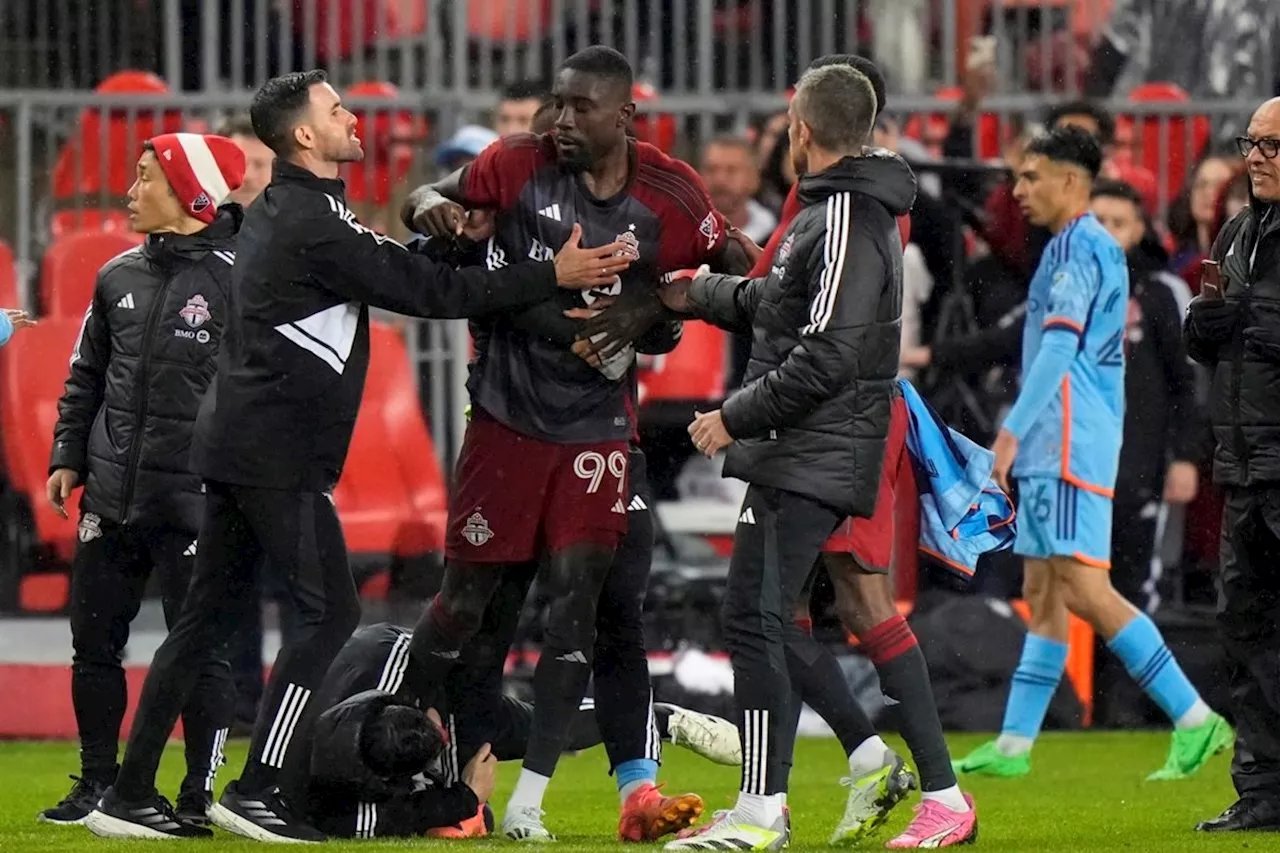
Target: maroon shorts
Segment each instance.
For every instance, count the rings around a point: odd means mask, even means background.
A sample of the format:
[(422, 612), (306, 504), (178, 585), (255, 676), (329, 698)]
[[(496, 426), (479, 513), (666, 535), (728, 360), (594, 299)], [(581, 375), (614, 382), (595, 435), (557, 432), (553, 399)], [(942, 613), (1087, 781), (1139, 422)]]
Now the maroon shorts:
[(908, 414), (904, 399), (898, 396), (892, 402), (891, 417), (885, 445), (885, 456), (880, 477), (876, 505), (873, 516), (869, 518), (847, 518), (833, 534), (822, 549), (826, 552), (852, 553), (863, 568), (877, 572), (888, 572), (892, 564), (895, 529), (896, 506), (901, 488), (915, 490), (914, 475), (906, 445)]
[(627, 441), (580, 444), (560, 444), (522, 435), (477, 409), (467, 427), (450, 500), (446, 556), (461, 561), (488, 563), (527, 561), (581, 542), (615, 546), (627, 530)]

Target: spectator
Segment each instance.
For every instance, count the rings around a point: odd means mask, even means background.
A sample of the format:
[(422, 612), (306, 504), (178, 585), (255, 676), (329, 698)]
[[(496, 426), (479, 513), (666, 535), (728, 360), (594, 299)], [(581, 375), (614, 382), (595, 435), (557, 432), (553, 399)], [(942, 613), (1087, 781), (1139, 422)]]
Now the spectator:
[(1272, 98), (1255, 112), (1239, 147), (1247, 162), (1251, 186), (1251, 204), (1223, 227), (1210, 252), (1214, 272), (1207, 272), (1200, 295), (1191, 303), (1184, 329), (1192, 358), (1214, 371), (1210, 402), (1215, 442), (1214, 479), (1225, 491), (1221, 549), (1219, 620), (1229, 661), (1227, 674), (1238, 730), (1231, 776), (1240, 799), (1217, 817), (1197, 825), (1204, 831), (1280, 830), (1280, 672), (1276, 652), (1280, 639), (1280, 590), (1275, 571), (1275, 555), (1280, 553), (1280, 378), (1280, 231), (1275, 225), (1280, 200), (1280, 98)]
[(1172, 204), (1168, 216), (1168, 228), (1176, 244), (1171, 267), (1179, 271), (1189, 262), (1203, 258), (1208, 251), (1215, 235), (1214, 227), (1221, 190), (1233, 176), (1239, 158), (1222, 151), (1204, 156), (1193, 169), (1190, 183)]
[(254, 201), (270, 182), (274, 157), (273, 152), (259, 140), (253, 129), (252, 122), (247, 114), (236, 114), (224, 120), (216, 131), (218, 135), (229, 138), (244, 152), (246, 164), (244, 178), (240, 187), (231, 193), (230, 200), (246, 208)]
[(530, 132), (533, 124), (534, 117), (546, 94), (547, 88), (542, 83), (517, 82), (504, 87), (493, 117), (493, 131), (501, 137)]
[(465, 125), (457, 130), (453, 136), (438, 147), (435, 153), (435, 161), (442, 177), (449, 175), (471, 162), (489, 145), (500, 137), (499, 133), (479, 125)]
[(762, 245), (769, 239), (778, 221), (774, 214), (754, 199), (761, 182), (760, 169), (750, 142), (743, 137), (723, 136), (711, 140), (702, 149), (700, 170), (714, 204), (730, 224), (739, 229), (756, 243)]

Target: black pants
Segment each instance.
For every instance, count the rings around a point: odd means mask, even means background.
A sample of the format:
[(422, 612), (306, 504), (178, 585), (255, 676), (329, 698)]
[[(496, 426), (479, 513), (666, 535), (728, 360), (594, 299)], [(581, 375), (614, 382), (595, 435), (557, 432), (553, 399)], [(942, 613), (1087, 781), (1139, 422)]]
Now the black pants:
[(752, 485), (747, 492), (735, 532), (734, 547), (722, 610), (723, 631), (734, 674), (739, 728), (743, 746), (742, 792), (764, 796), (786, 791), (786, 766), (790, 763), (796, 734), (791, 707), (791, 686), (785, 646), (789, 639), (798, 644), (803, 642), (792, 614), (824, 543), (844, 517), (829, 507), (792, 492)]
[[(195, 560), (195, 532), (159, 525), (119, 525), (88, 513), (81, 522), (81, 541), (73, 559), (70, 617), (73, 647), (72, 694), (81, 746), (81, 772), (84, 777), (106, 785), (115, 782), (119, 733), (128, 702), (122, 656), (130, 634), (130, 624), (139, 612), (149, 576), (157, 575), (166, 627), (172, 627), (180, 612)], [(187, 770), (182, 791), (210, 791), (232, 716), (233, 689), (227, 662), (211, 654), (195, 674), (194, 689), (182, 710)]]
[(1113, 512), (1117, 523), (1113, 525), (1111, 541), (1111, 580), (1117, 591), (1140, 610), (1153, 615), (1160, 604), (1160, 573), (1154, 560), (1161, 507), (1159, 494), (1145, 490), (1132, 492), (1117, 490)]
[(308, 703), (313, 691), (319, 687), (330, 663), (358, 624), (360, 607), (336, 511), (327, 495), (245, 487), (209, 482), (194, 574), (181, 617), (157, 652), (146, 681), (117, 784), (117, 793), (128, 801), (149, 795), (163, 749), (181, 706), (191, 692), (199, 668), (243, 624), (248, 608), (257, 605), (255, 575), (265, 556), (271, 571), (279, 572), (299, 623), (293, 642), (282, 648), (272, 669), (240, 787), (245, 794), (273, 787), (296, 739), (303, 743), (318, 713)]
[(265, 569), (258, 572), (255, 581), (257, 588), (253, 595), (257, 605), (248, 609), (245, 621), (230, 639), (227, 655), (236, 690), (235, 723), (253, 725), (259, 711), (265, 684), (263, 655), (265, 639), (262, 606), (268, 600), (276, 602), (282, 645), (291, 643), (296, 621), (290, 608), (287, 593), (280, 588), (278, 576)]
[(1228, 674), (1237, 733), (1232, 769), (1233, 782), (1239, 794), (1280, 798), (1280, 488), (1226, 488), (1221, 547), (1219, 622), (1229, 659)]

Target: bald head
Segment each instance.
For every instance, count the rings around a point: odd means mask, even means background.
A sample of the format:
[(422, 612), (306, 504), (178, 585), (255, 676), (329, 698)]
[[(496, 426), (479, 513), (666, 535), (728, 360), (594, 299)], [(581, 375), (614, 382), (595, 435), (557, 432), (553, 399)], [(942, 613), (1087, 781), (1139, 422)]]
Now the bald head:
[(1274, 156), (1280, 153), (1280, 96), (1264, 102), (1254, 113), (1247, 131), (1247, 136), (1252, 144), (1245, 159), (1248, 167), (1250, 182), (1253, 193), (1261, 202), (1280, 202), (1280, 156)]

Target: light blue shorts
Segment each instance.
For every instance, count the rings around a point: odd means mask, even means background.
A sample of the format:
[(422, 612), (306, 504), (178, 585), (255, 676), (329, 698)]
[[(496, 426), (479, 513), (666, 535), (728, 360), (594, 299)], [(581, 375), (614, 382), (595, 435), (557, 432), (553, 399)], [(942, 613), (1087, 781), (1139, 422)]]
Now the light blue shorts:
[(1111, 498), (1072, 485), (1061, 479), (1046, 477), (1018, 478), (1019, 505), (1014, 553), (1033, 558), (1067, 557), (1098, 568), (1110, 568), (1110, 562), (1113, 503)]

